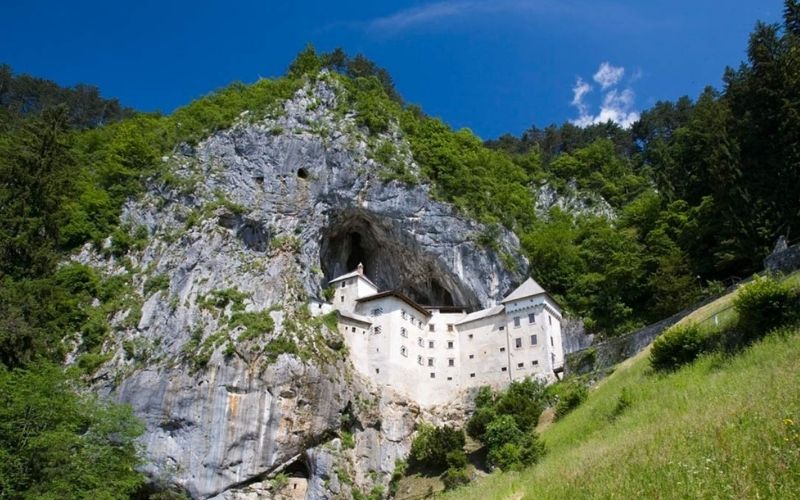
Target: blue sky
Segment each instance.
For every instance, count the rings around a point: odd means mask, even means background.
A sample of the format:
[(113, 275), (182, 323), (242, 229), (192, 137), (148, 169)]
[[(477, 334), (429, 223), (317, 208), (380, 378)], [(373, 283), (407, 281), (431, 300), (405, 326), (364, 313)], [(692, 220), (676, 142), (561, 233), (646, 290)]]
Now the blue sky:
[(581, 124), (611, 118), (625, 125), (657, 100), (697, 95), (706, 84), (719, 85), (724, 67), (744, 60), (748, 33), (758, 19), (777, 23), (782, 9), (782, 0), (653, 0), (448, 0), (437, 2), (317, 2), (248, 0), (100, 2), (81, 1), (5, 0), (0, 38), (0, 59), (15, 69), (69, 85), (82, 82), (98, 85), (106, 96), (112, 96), (137, 109), (169, 111), (233, 80), (252, 82), (260, 76), (281, 75), (294, 56), (309, 41), (322, 51), (341, 46), (351, 53), (362, 52), (390, 71), (402, 96), (457, 128), (468, 127), (485, 139), (507, 132), (518, 134), (534, 123), (539, 126), (571, 120)]

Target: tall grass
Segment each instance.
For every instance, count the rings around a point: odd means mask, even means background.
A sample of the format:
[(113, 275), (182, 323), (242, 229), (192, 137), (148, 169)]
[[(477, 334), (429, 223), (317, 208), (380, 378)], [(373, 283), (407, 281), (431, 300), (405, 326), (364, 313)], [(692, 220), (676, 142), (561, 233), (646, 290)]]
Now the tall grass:
[(700, 358), (694, 363), (667, 375), (654, 375), (649, 368), (647, 350), (622, 365), (593, 391), (582, 406), (546, 430), (542, 435), (549, 454), (537, 465), (520, 473), (495, 473), (479, 483), (450, 494), (453, 498), (793, 498), (800, 489), (800, 440), (797, 431), (800, 419), (800, 362), (800, 330), (771, 336), (733, 357), (716, 354)]

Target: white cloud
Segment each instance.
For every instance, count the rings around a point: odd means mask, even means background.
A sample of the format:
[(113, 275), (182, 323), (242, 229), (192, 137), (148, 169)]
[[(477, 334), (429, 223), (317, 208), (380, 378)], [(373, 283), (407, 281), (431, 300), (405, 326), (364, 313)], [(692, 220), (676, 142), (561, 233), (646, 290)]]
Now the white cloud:
[(604, 62), (599, 67), (593, 78), (599, 84), (604, 92), (600, 108), (597, 114), (592, 114), (584, 98), (593, 88), (580, 77), (578, 77), (572, 89), (573, 93), (573, 99), (571, 103), (578, 111), (579, 117), (571, 122), (581, 127), (612, 121), (624, 128), (628, 128), (641, 116), (635, 109), (635, 91), (629, 86), (622, 89), (615, 88), (624, 75), (624, 67), (614, 67)]
[(585, 82), (582, 78), (578, 77), (573, 88), (573, 101), (570, 103), (578, 109), (581, 115), (584, 115), (588, 113), (588, 108), (583, 99), (585, 95), (592, 91), (592, 86)]
[(607, 62), (603, 62), (593, 76), (593, 79), (599, 84), (603, 90), (615, 85), (621, 80), (625, 72), (624, 67), (616, 67)]
[(471, 1), (443, 1), (402, 10), (390, 15), (372, 20), (368, 25), (368, 30), (381, 32), (386, 31), (399, 31), (426, 24), (445, 18), (459, 16), (477, 10), (486, 5), (481, 2)]

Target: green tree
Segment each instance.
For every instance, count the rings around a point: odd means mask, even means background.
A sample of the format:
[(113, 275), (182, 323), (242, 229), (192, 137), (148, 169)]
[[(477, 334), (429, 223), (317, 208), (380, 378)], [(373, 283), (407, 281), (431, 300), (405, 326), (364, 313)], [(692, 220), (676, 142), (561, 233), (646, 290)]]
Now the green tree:
[(117, 498), (128, 495), (143, 483), (144, 478), (135, 468), (142, 462), (134, 440), (143, 432), (143, 425), (133, 417), (130, 408), (75, 394), (60, 369), (52, 365), (40, 364), (25, 370), (0, 370), (0, 490), (4, 498)]

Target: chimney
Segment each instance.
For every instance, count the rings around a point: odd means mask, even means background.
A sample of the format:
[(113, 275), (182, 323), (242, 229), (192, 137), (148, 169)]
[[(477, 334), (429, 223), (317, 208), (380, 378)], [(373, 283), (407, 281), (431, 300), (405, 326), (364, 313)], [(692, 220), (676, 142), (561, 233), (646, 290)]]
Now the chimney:
[(359, 275), (363, 276), (364, 274), (364, 268), (362, 263), (359, 263), (357, 267), (357, 271)]

